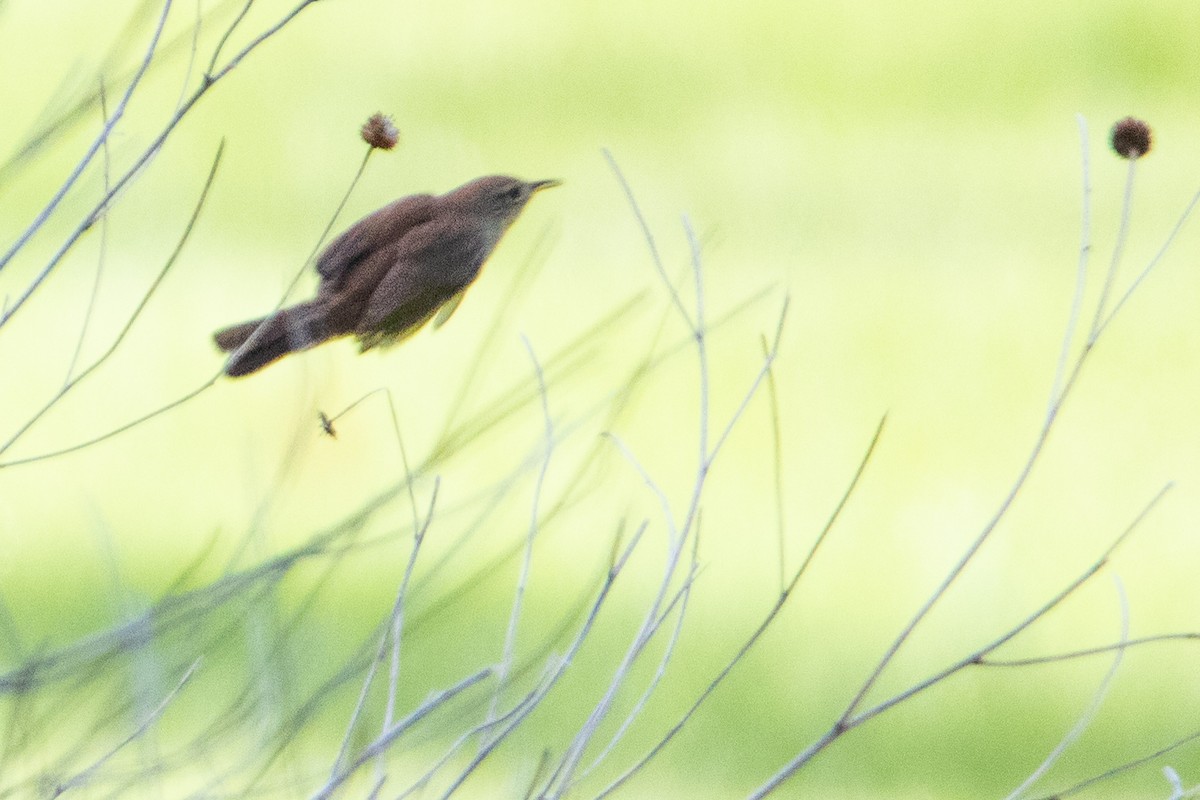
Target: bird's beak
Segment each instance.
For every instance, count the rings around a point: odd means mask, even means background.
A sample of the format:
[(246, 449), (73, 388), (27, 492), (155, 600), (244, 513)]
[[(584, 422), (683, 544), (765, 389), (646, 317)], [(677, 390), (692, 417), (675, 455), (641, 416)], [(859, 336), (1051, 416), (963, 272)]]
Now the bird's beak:
[(561, 181), (552, 179), (544, 180), (531, 182), (529, 185), (530, 189), (530, 195), (544, 189), (556, 187), (561, 185)]

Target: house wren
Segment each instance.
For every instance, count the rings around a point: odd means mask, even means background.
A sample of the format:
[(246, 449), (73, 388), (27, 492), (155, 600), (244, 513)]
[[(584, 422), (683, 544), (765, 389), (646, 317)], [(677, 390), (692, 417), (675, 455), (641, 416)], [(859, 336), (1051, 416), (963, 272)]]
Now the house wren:
[(363, 350), (396, 344), (436, 317), (437, 327), (449, 317), (501, 238), (536, 191), (559, 185), (555, 180), (527, 182), (504, 176), (481, 177), (439, 197), (425, 194), (404, 197), (359, 220), (329, 244), (318, 257), (315, 265), (320, 278), (316, 297), (263, 318), (225, 328), (213, 334), (218, 347), (231, 354), (224, 371), (234, 377), (249, 374), (286, 355), (345, 335), (355, 335)]

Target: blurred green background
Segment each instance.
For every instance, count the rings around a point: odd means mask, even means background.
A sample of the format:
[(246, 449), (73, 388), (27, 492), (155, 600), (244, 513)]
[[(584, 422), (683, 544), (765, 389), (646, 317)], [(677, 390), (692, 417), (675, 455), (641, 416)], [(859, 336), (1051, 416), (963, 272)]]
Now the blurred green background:
[[(510, 389), (537, 390), (523, 334), (543, 362), (566, 349), (582, 366), (551, 375), (548, 402), (563, 438), (552, 458), (542, 508), (574, 498), (540, 530), (522, 643), (530, 649), (601, 576), (619, 528), (650, 520), (646, 544), (579, 674), (528, 736), (574, 728), (654, 591), (666, 536), (657, 500), (603, 430), (617, 434), (683, 514), (696, 467), (698, 397), (695, 355), (682, 349), (644, 379), (617, 417), (606, 414), (640, 360), (687, 340), (603, 148), (610, 151), (633, 187), (670, 274), (691, 298), (686, 216), (702, 243), (709, 319), (738, 311), (711, 334), (711, 432), (720, 432), (753, 380), (786, 296), (789, 302), (776, 378), (781, 416), (786, 567), (794, 569), (843, 492), (881, 415), (888, 427), (860, 490), (779, 622), (630, 796), (744, 796), (828, 728), (888, 645), (995, 510), (1031, 448), (1043, 417), (1073, 292), (1080, 237), (1083, 116), (1092, 196), (1093, 251), (1082, 323), (1089, 323), (1117, 233), (1127, 165), (1105, 147), (1110, 124), (1131, 113), (1155, 127), (1154, 150), (1137, 168), (1132, 221), (1117, 292), (1154, 257), (1200, 184), (1200, 17), (1193, 2), (965, 3), (500, 3), (325, 0), (310, 6), (203, 98), (128, 192), (0, 334), (4, 441), (62, 385), (100, 262), (104, 265), (83, 359), (101, 354), (178, 240), (221, 139), (226, 147), (216, 186), (181, 258), (116, 356), (0, 458), (7, 463), (96, 436), (184, 394), (220, 369), (211, 331), (267, 312), (313, 249), (364, 155), (356, 129), (374, 111), (392, 113), (403, 137), (397, 151), (373, 154), (336, 227), (408, 192), (441, 192), (489, 172), (565, 181), (527, 209), (451, 322), (380, 356), (341, 341), (285, 360), (248, 380), (225, 381), (173, 412), (85, 451), (0, 471), (0, 588), (22, 642), (60, 646), (160, 594), (204, 552), (191, 586), (298, 545), (403, 483), (403, 468), (383, 394), (338, 421), (338, 439), (321, 438), (316, 420), (383, 386), (390, 390), (411, 464), (426, 464), (446, 429), (495, 407)], [(1176, 485), (1112, 563), (1129, 603), (1131, 636), (1196, 629), (1200, 428), (1199, 233), (1191, 223), (1099, 344), (1026, 490), (981, 555), (883, 678), (877, 701), (947, 664), (1021, 620), (1097, 557), (1168, 480)], [(846, 737), (785, 787), (786, 797), (994, 797), (1014, 789), (1080, 716), (1112, 660), (1107, 656), (1019, 671), (969, 671)], [(439, 504), (414, 591), (413, 698), (499, 656), (519, 562), (510, 557), (526, 535), (544, 426), (536, 398), (416, 481), (421, 506), (440, 475)], [(699, 578), (671, 671), (625, 757), (662, 732), (755, 627), (778, 593), (779, 554), (770, 406), (758, 393), (716, 463), (703, 504)], [(112, 108), (143, 50), (160, 6), (133, 2), (3, 0), (0, 4), (0, 158), (15, 154), (47, 120), (104, 85)], [(1192, 645), (1173, 642), (1129, 652), (1098, 720), (1044, 783), (1046, 792), (1146, 753), (1191, 730), (1198, 700)], [(111, 141), (113, 173), (138, 155), (196, 81), (241, 3), (178, 3), (169, 16), (164, 49)], [(304, 624), (304, 675), (335, 668), (389, 611), (409, 546), (396, 534), (333, 578)], [(93, 106), (31, 159), (8, 163), (0, 189), (0, 240), (7, 247), (49, 198), (102, 124)], [(1015, 658), (1115, 641), (1121, 630), (1117, 591), (1106, 573), (1004, 652)], [(97, 164), (0, 280), (0, 296), (14, 298), (100, 194), (105, 176)], [(1200, 783), (1200, 753), (1193, 746), (1092, 795), (1169, 797), (1162, 763)], [(511, 747), (478, 790), (519, 795), (541, 751)], [(223, 51), (232, 54), (293, 6), (258, 0)], [(337, 749), (353, 690), (309, 746), (321, 765)], [(366, 522), (379, 535), (410, 524), (403, 491)], [(315, 576), (302, 575), (280, 588), (281, 610), (309, 597)], [(641, 299), (616, 323), (576, 340), (633, 296)]]

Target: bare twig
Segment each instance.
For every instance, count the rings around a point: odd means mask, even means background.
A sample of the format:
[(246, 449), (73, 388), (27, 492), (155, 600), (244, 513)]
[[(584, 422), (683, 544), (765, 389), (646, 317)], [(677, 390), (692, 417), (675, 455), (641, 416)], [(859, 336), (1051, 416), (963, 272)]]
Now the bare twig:
[[(94, 311), (99, 291), (104, 266), (107, 256), (108, 232), (108, 215), (106, 214), (101, 218), (100, 238), (95, 275), (73, 354), (70, 360), (64, 381), (69, 384), (78, 363)], [(103, 177), (105, 189), (109, 188), (111, 180), (111, 157), (107, 137), (103, 146)], [(99, 87), (99, 94), (102, 119), (107, 123), (107, 98), (102, 80)]]
[[(76, 376), (70, 379), (36, 412), (0, 445), (0, 454), (5, 453), (40, 419), (76, 386), (90, 375), (114, 354), (146, 307), (153, 295), (177, 260), (194, 229), (215, 180), (224, 150), (224, 140), (218, 148), (196, 204), (176, 246), (106, 351)], [(64, 449), (27, 458), (0, 462), (0, 468), (39, 461), (77, 450), (102, 441), (150, 419), (191, 399), (212, 385), (216, 381), (216, 376), (183, 397), (134, 421), (104, 435)]]
[[(0, 314), (0, 330), (4, 327), (16, 312), (26, 303), (79, 240), (96, 222), (115, 197), (122, 192), (158, 152), (183, 119), (206, 93), (232, 71), (244, 58), (277, 33), (302, 11), (318, 0), (302, 0), (298, 5), (244, 47), (217, 73), (207, 76), (198, 89), (183, 102), (160, 132), (126, 171), (112, 185), (72, 231), (24, 290)], [(12, 247), (7, 255), (0, 259), (1, 270), (50, 213), (44, 211), (26, 233)], [(145, 62), (148, 67), (156, 43), (170, 5), (170, 0), (166, 0), (163, 14)], [(116, 111), (102, 136), (106, 136), (121, 115)], [(90, 161), (98, 144), (94, 144), (85, 161)], [(136, 85), (136, 80), (127, 92), (127, 96)], [(143, 69), (137, 76), (137, 81), (145, 73)]]
[(214, 48), (212, 57), (205, 71), (204, 76), (204, 81), (210, 81), (220, 57), (221, 52), (228, 41), (247, 14), (253, 4), (254, 0), (246, 0), (246, 2), (229, 26), (226, 29), (217, 44)]
[[(1016, 478), (996, 509), (973, 541), (885, 652), (842, 715), (840, 725), (853, 717), (867, 695), (915, 630), (961, 575), (1006, 516), (1027, 482), (1035, 465), (1039, 462), (1050, 434), (1067, 398), (1079, 377), (1098, 338), (1113, 317), (1104, 318), (1098, 313), (1085, 345), (1061, 385), (1061, 392), (1051, 398), (1047, 414), (1031, 448)], [(1122, 217), (1124, 226), (1128, 217), (1133, 175), (1132, 163), (1126, 190), (1126, 205)], [(1108, 279), (1110, 283), (1119, 261), (1119, 246), (1111, 264)], [(1090, 247), (1086, 235), (1080, 249)], [(1103, 295), (1097, 309), (1102, 309), (1105, 301)], [(1067, 338), (1073, 333), (1070, 329), (1066, 333)]]
[(640, 228), (654, 265), (665, 287), (669, 292), (675, 309), (694, 334), (699, 326), (693, 321), (676, 288), (668, 276), (660, 255), (652, 232), (642, 212), (631, 187), (609, 149), (603, 149), (603, 153), (619, 183)]
[[(786, 556), (786, 527), (784, 505), (782, 454), (782, 438), (778, 395), (772, 366), (768, 366), (767, 375), (767, 385), (772, 427), (774, 492), (778, 548), (778, 569), (779, 591), (781, 595), (785, 592)], [(761, 338), (762, 358), (767, 361), (770, 351), (770, 345), (764, 334)]]
[(607, 797), (620, 788), (662, 751), (671, 740), (681, 731), (703, 704), (749, 652), (773, 624), (811, 563), (857, 488), (880, 440), (884, 424), (881, 420), (852, 478), (801, 565), (793, 575), (759, 625), (682, 716), (655, 745), (636, 762), (596, 795), (596, 800)]
[(1132, 202), (1134, 182), (1138, 158), (1130, 158), (1127, 163), (1126, 181), (1117, 235), (1109, 266), (1097, 305), (1093, 322), (1087, 338), (1087, 346), (1093, 346), (1104, 327), (1106, 317), (1107, 303), (1113, 287), (1127, 240), (1130, 220), (1132, 215)]
[(693, 536), (692, 558), (689, 571), (680, 588), (662, 612), (658, 624), (662, 624), (678, 605), (676, 620), (669, 639), (660, 657), (654, 674), (633, 706), (607, 744), (593, 759), (591, 764), (581, 772), (576, 782), (581, 781), (605, 761), (641, 713), (660, 684), (670, 661), (676, 650), (683, 628), (683, 623), (687, 614), (687, 605), (694, 585), (700, 570), (698, 560), (700, 535)]
[(140, 738), (165, 712), (170, 704), (191, 678), (201, 662), (198, 658), (186, 671), (175, 687), (133, 732), (89, 767), (67, 780), (58, 784), (51, 795), (57, 797), (71, 790), (85, 786), (98, 771), (126, 746)]
[[(386, 657), (389, 637), (397, 648), (402, 635), (403, 615), (412, 575), (425, 533), (432, 520), (440, 482), (435, 480), (428, 510), (421, 528), (414, 530), (414, 537), (408, 561), (395, 601), (381, 635), (377, 651), (370, 664), (344, 737), (331, 772), (330, 781), (334, 781), (345, 768), (346, 756), (379, 666)], [(388, 703), (385, 716), (384, 733), (392, 728), (392, 717), (395, 699), (395, 690), (398, 679), (399, 655), (394, 649), (392, 663), (393, 669), (389, 684)]]
[[(695, 296), (694, 319), (683, 305), (681, 298), (666, 273), (652, 235), (629, 186), (611, 154), (606, 151), (606, 156), (625, 193), (640, 227), (652, 259), (676, 309), (691, 332), (698, 365), (699, 410), (697, 424), (698, 462), (687, 506), (680, 519), (676, 519), (665, 492), (640, 464), (629, 449), (616, 436), (611, 436), (637, 470), (662, 507), (667, 534), (668, 550), (658, 588), (643, 621), (611, 678), (607, 689), (577, 733), (550, 779), (545, 794), (552, 797), (562, 797), (578, 780), (576, 773), (585, 750), (613, 706), (618, 692), (628, 679), (632, 668), (658, 630), (664, 618), (663, 609), (671, 585), (677, 576), (682, 552), (688, 537), (694, 535), (704, 488), (711, 468), (733, 426), (742, 416), (775, 357), (776, 351), (772, 350), (764, 360), (763, 366), (714, 445), (709, 444), (710, 408), (710, 377), (706, 337), (705, 298), (701, 249), (689, 219), (683, 217), (683, 225), (690, 247)], [(777, 347), (783, 320), (782, 314), (776, 336)]]
[[(144, 77), (153, 61), (173, 0), (164, 0), (163, 7), (141, 63), (114, 110), (72, 171), (36, 217), (0, 258), (0, 272), (4, 269), (12, 259), (28, 242), (50, 217), (96, 155), (105, 146), (112, 131), (124, 115), (132, 96)], [(1, 328), (40, 281), (40, 278), (31, 286), (29, 291), (8, 308), (0, 318)], [(100, 205), (89, 218), (92, 223), (102, 212), (104, 205)], [(49, 272), (50, 266), (42, 273), (42, 279)], [(106, 192), (106, 197), (112, 197), (112, 192)]]
[(324, 786), (313, 795), (314, 800), (323, 800), (329, 797), (362, 766), (381, 754), (399, 737), (448, 701), (491, 676), (492, 671), (489, 667), (471, 674), (447, 689), (437, 692), (406, 717), (400, 720), (364, 749), (354, 761), (335, 773)]
[(1087, 789), (1123, 774), (1153, 762), (1169, 754), (1200, 740), (1200, 730), (1195, 730), (1152, 752), (1115, 767), (1100, 774), (1079, 782), (1067, 788), (1042, 797), (1037, 800), (1060, 800), (1067, 797), (1076, 795)]
[(1063, 339), (1054, 379), (1049, 397), (1047, 415), (1052, 414), (1056, 403), (1060, 401), (1060, 393), (1069, 361), (1071, 347), (1082, 308), (1087, 281), (1088, 264), (1092, 250), (1091, 235), (1092, 191), (1089, 152), (1088, 132), (1086, 120), (1081, 114), (1076, 116), (1080, 135), (1082, 187), (1079, 255), (1077, 262), (1075, 289), (1072, 297), (1066, 330)]
[[(1080, 716), (1073, 727), (1051, 751), (1042, 762), (1013, 792), (1008, 795), (1007, 800), (1017, 800), (1047, 772), (1058, 760), (1068, 747), (1080, 738), (1098, 713), (1122, 663), (1125, 651), (1123, 647), (1117, 649), (1112, 664), (1097, 688), (1089, 705)], [(1114, 578), (1120, 606), (1121, 641), (1125, 642), (1128, 638), (1129, 622), (1129, 611), (1128, 600), (1119, 578)]]
[[(25, 458), (0, 462), (0, 468), (38, 462), (80, 450), (105, 441), (179, 407), (209, 389), (224, 373), (222, 369), (193, 390), (108, 432), (64, 448)], [(270, 320), (279, 313), (291, 292), (304, 274), (308, 264), (328, 234), (364, 171), (373, 149), (369, 148), (350, 185), (317, 241), (312, 253), (302, 264), (293, 277), (274, 310), (238, 350), (231, 354), (230, 358), (255, 345), (261, 338)], [(0, 445), (0, 455), (4, 452), (43, 414), (60, 399), (63, 394), (102, 361), (109, 356), (149, 300), (148, 292), (109, 351), (105, 353), (97, 363), (83, 373), (48, 402), (46, 406), (25, 423), (8, 441)], [(198, 206), (179, 244), (168, 262), (167, 267), (173, 264), (194, 225), (200, 206)], [(201, 199), (206, 196), (216, 167), (216, 161)], [(160, 283), (166, 272), (165, 267), (152, 286), (151, 291)], [(224, 142), (218, 152), (218, 161)]]
[(1016, 668), (1056, 663), (1110, 653), (1117, 651), (1134, 649), (1149, 644), (1179, 641), (1200, 641), (1200, 633), (1193, 632), (1189, 633), (1172, 633), (1131, 639), (1111, 644), (1058, 654), (1017, 659), (999, 659), (987, 657), (979, 659), (976, 663), (982, 667)]
[(1015, 638), (1072, 596), (1106, 566), (1117, 548), (1131, 536), (1145, 518), (1158, 504), (1170, 488), (1170, 484), (1163, 487), (1097, 560), (1037, 610), (990, 642), (948, 666), (874, 706), (852, 715), (840, 717), (825, 734), (796, 756), (748, 797), (759, 800), (769, 794), (845, 733), (884, 713), (935, 686), (939, 685), (953, 675), (979, 662), (1003, 645)]
[(1200, 192), (1197, 192), (1193, 197), (1168, 235), (1162, 246), (1154, 257), (1130, 284), (1126, 291), (1115, 304), (1111, 312), (1101, 323), (1101, 327), (1107, 327), (1120, 310), (1150, 273), (1161, 261), (1183, 227), (1190, 218), (1200, 200)]
[[(1047, 413), (1022, 466), (995, 511), (931, 594), (921, 605), (877, 662), (841, 715), (827, 732), (794, 757), (766, 782), (751, 794), (750, 798), (762, 798), (775, 789), (847, 731), (890, 709), (981, 659), (1028, 627), (1062, 602), (1106, 564), (1111, 549), (1086, 572), (1034, 614), (990, 644), (949, 667), (868, 709), (862, 709), (868, 695), (917, 628), (963, 573), (1009, 512), (1041, 457), (1051, 432), (1097, 341), (1114, 317), (1116, 309), (1105, 317), (1106, 302), (1115, 278), (1127, 232), (1134, 171), (1131, 159), (1122, 213), (1121, 229), (1092, 327), (1080, 352), (1068, 370), (1061, 363), (1049, 400)], [(1089, 184), (1085, 174), (1083, 232), (1080, 259), (1081, 270), (1086, 263), (1090, 242)], [(1124, 540), (1170, 487), (1169, 483), (1153, 499), (1113, 546)], [(1073, 307), (1062, 348), (1062, 353), (1068, 353), (1078, 311)], [(1076, 298), (1082, 292), (1083, 274), (1076, 279)], [(1183, 219), (1192, 212), (1190, 205)], [(1085, 154), (1084, 169), (1086, 174), (1087, 162)]]
[(535, 481), (531, 506), (529, 527), (525, 542), (525, 548), (508, 622), (501, 661), (497, 669), (497, 680), (487, 717), (488, 724), (496, 719), (502, 692), (506, 689), (515, 654), (519, 620), (523, 609), (524, 597), (532, 569), (533, 550), (539, 527), (539, 508), (544, 485), (555, 444), (555, 432), (550, 410), (544, 372), (530, 341), (522, 334), (522, 340), (532, 363), (539, 390), (544, 429), (543, 436), (545, 445), (544, 456)]
[[(576, 637), (561, 657), (551, 658), (548, 673), (541, 683), (516, 704), (508, 714), (496, 723), (505, 723), (501, 731), (488, 738), (487, 742), (452, 782), (442, 797), (449, 798), (479, 766), (528, 716), (554, 686), (573, 662), (582, 646), (589, 636), (618, 576), (623, 570), (646, 530), (646, 523), (642, 523), (609, 570), (594, 602)], [(414, 786), (423, 785), (434, 771), (440, 768), (440, 762), (426, 776)], [(469, 732), (456, 747), (460, 746), (474, 732)]]
[(365, 171), (371, 156), (375, 151), (374, 147), (368, 146), (363, 158), (347, 189), (343, 194), (338, 204), (307, 258), (302, 261), (284, 290), (272, 311), (264, 317), (257, 327), (241, 345), (228, 354), (227, 363), (232, 362), (259, 345), (271, 325), (281, 314), (288, 299), (307, 271), (309, 264), (315, 256), (328, 236)]

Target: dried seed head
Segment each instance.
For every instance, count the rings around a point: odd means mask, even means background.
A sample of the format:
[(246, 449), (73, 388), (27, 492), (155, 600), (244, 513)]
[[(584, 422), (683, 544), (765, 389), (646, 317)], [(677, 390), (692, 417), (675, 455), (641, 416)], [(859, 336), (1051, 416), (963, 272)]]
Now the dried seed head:
[(1128, 159), (1141, 157), (1147, 154), (1151, 148), (1152, 140), (1152, 133), (1148, 124), (1141, 120), (1133, 117), (1126, 117), (1115, 124), (1112, 129), (1111, 136), (1111, 144), (1114, 151), (1123, 158)]
[(360, 130), (361, 137), (371, 147), (386, 150), (390, 150), (395, 147), (399, 137), (399, 133), (391, 117), (380, 113), (376, 113), (370, 117)]

